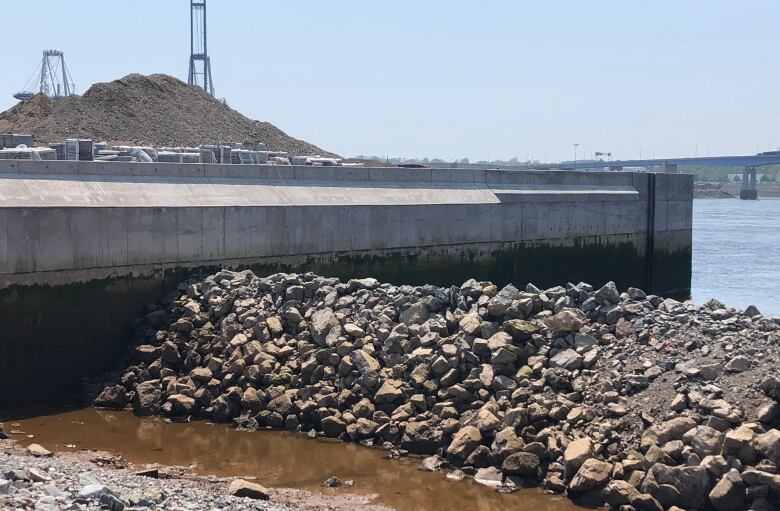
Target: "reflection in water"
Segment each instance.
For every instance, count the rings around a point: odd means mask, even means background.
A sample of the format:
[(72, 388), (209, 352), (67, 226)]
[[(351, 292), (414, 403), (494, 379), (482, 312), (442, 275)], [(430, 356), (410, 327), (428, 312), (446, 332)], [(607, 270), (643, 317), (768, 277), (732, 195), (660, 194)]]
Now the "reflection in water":
[[(74, 444), (76, 449), (96, 449), (120, 454), (128, 461), (136, 464), (159, 463), (165, 465), (193, 466), (196, 472), (203, 475), (230, 476), (254, 476), (262, 484), (273, 487), (293, 487), (325, 492), (342, 491), (379, 495), (378, 502), (401, 510), (474, 509), (489, 511), (506, 510), (563, 511), (579, 509), (561, 497), (544, 495), (539, 490), (529, 489), (509, 495), (500, 494), (470, 481), (458, 483), (447, 481), (443, 474), (418, 471), (419, 460), (390, 461), (383, 459), (384, 451), (348, 444), (310, 439), (288, 432), (237, 432), (226, 426), (197, 422), (181, 424), (138, 418), (129, 413), (99, 411), (89, 408), (17, 421), (25, 433), (34, 435), (34, 439), (19, 439), (28, 443), (37, 442), (52, 450), (68, 450), (67, 445)], [(353, 479), (355, 486), (346, 490), (328, 490), (320, 487), (324, 480), (334, 475), (343, 480)]]

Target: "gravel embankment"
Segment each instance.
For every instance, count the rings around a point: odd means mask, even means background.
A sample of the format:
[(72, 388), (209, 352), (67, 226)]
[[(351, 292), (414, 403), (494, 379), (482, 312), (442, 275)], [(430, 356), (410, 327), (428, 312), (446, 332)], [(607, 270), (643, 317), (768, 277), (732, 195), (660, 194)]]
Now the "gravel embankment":
[(713, 300), (700, 307), (648, 295), (633, 287), (620, 294), (612, 282), (597, 289), (583, 283), (548, 289), (503, 287), (472, 280), (453, 288), (394, 286), (368, 278), (345, 282), (307, 274), (258, 277), (250, 272), (224, 272), (183, 283), (136, 324), (136, 341), (123, 368), (95, 389), (97, 407), (132, 408), (140, 415), (192, 416), (233, 423), (242, 429), (285, 428), (370, 444), (425, 455), (424, 469), (452, 471), (449, 478), (469, 477), (505, 492), (533, 483), (586, 504), (637, 509), (775, 509), (780, 495), (780, 379), (780, 320), (763, 316), (754, 308), (739, 312)]
[(59, 142), (72, 137), (87, 138), (114, 143), (160, 146), (194, 146), (202, 144), (258, 142), (265, 142), (269, 150), (286, 151), (293, 155), (309, 155), (336, 156), (307, 142), (293, 138), (270, 123), (249, 119), (199, 88), (164, 74), (143, 75), (131, 74), (118, 80), (94, 84), (81, 96), (73, 95), (56, 102), (44, 94), (39, 94), (0, 113), (0, 133), (28, 133), (34, 135), (36, 144)]
[[(232, 511), (290, 511), (294, 509), (284, 505), (254, 498), (233, 496), (228, 493), (230, 483), (223, 480), (203, 478), (158, 478), (132, 474), (113, 465), (117, 460), (109, 456), (86, 452), (60, 456), (47, 455), (43, 450), (40, 457), (9, 446), (0, 451), (0, 509), (47, 511), (73, 511), (107, 509), (115, 511), (154, 510), (178, 511), (228, 509)], [(98, 463), (107, 465), (102, 467)]]

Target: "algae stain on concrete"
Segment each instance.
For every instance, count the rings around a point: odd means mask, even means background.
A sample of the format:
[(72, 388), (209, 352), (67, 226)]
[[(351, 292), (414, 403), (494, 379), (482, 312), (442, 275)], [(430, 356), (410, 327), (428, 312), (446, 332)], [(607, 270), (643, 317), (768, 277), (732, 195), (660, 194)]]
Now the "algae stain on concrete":
[[(220, 265), (207, 265), (196, 268), (170, 268), (139, 276), (122, 276), (60, 286), (13, 286), (0, 291), (0, 317), (3, 321), (0, 343), (0, 388), (14, 390), (0, 394), (0, 406), (53, 400), (78, 390), (83, 378), (111, 369), (131, 341), (130, 323), (144, 313), (144, 304), (157, 301), (191, 275), (219, 271)], [(251, 269), (259, 275), (283, 271), (308, 271), (344, 279), (369, 276), (397, 284), (459, 285), (468, 278), (492, 281), (499, 285), (510, 283), (523, 286), (528, 282), (544, 287), (571, 282), (587, 281), (597, 285), (612, 279), (622, 288), (630, 286), (645, 287), (646, 256), (633, 236), (578, 238), (567, 243), (500, 243), (419, 248), (330, 255), (326, 254), (284, 257), (232, 264), (237, 269)], [(681, 252), (655, 254), (657, 284), (650, 290), (656, 293), (690, 291), (690, 252)]]

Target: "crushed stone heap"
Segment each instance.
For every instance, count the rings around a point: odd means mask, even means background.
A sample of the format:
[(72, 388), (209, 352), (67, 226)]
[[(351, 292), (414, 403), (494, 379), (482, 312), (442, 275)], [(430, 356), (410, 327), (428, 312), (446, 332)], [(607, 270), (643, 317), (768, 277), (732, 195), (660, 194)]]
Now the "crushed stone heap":
[(189, 146), (227, 143), (264, 142), (271, 151), (284, 151), (296, 155), (337, 156), (313, 145), (291, 137), (270, 123), (249, 119), (199, 88), (164, 74), (143, 75), (132, 74), (115, 81), (95, 84), (81, 96), (73, 95), (56, 102), (44, 94), (40, 93), (0, 114), (0, 133), (32, 133), (37, 144), (56, 143), (68, 138), (104, 140), (113, 145)]
[(780, 374), (780, 319), (764, 317), (753, 307), (741, 312), (713, 300), (700, 307), (647, 294), (633, 287), (621, 294), (611, 282), (598, 289), (584, 283), (542, 290), (530, 285), (522, 290), (470, 280), (454, 288), (395, 286), (369, 278), (345, 281), (308, 274), (278, 274), (262, 278), (250, 272), (221, 271), (215, 275), (187, 280), (134, 325), (136, 341), (123, 368), (92, 388), (96, 407), (131, 408), (138, 414), (201, 418), (232, 423), (240, 429), (280, 428), (386, 447), (393, 455), (422, 454), (424, 470), (446, 470), (450, 479), (469, 477), (505, 492), (533, 483), (582, 503), (640, 510), (689, 509), (776, 509), (780, 496)]

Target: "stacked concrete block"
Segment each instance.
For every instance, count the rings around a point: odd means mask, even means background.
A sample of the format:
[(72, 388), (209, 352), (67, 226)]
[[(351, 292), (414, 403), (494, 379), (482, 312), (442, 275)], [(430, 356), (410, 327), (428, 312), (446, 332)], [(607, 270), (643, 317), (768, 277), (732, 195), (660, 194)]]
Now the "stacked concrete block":
[(261, 151), (257, 150), (259, 151), (253, 151), (253, 153), (254, 163), (259, 164), (267, 164), (268, 160), (267, 151)]
[[(337, 166), (342, 164), (340, 159), (315, 156), (290, 155), (283, 151), (268, 151), (265, 143), (238, 143), (230, 145), (203, 145), (195, 147), (162, 147), (158, 149), (153, 147), (121, 145), (109, 147), (106, 142), (97, 142), (87, 139), (68, 138), (64, 142), (49, 144), (49, 148), (55, 151), (55, 158), (59, 160), (86, 161), (156, 162), (171, 163), (241, 164), (246, 165), (282, 165)], [(7, 137), (3, 135), (0, 139), (4, 143)], [(13, 142), (25, 139), (15, 138)]]
[(341, 160), (336, 158), (327, 158), (316, 156), (318, 157), (311, 157), (307, 158), (306, 164), (318, 166), (337, 166), (341, 165)]
[(56, 150), (47, 148), (14, 147), (16, 148), (10, 148), (0, 149), (0, 160), (57, 160), (57, 155)]
[(65, 153), (65, 142), (60, 143), (52, 143), (48, 144), (48, 147), (56, 152), (56, 160), (66, 160)]
[(201, 163), (201, 153), (199, 149), (195, 152), (161, 151), (157, 152), (157, 161), (164, 163)]
[(32, 147), (33, 143), (33, 136), (25, 134), (2, 134), (0, 137), (0, 149), (5, 148), (15, 148), (20, 145), (24, 145), (27, 147)]
[(93, 161), (95, 152), (95, 144), (93, 140), (89, 139), (81, 139), (78, 141), (79, 155), (78, 159), (81, 161)]
[(230, 146), (222, 145), (204, 145), (200, 147), (204, 150), (208, 150), (212, 152), (214, 156), (215, 163), (230, 163), (232, 156), (232, 150)]
[(72, 161), (77, 161), (79, 154), (79, 145), (77, 139), (66, 139), (65, 143), (65, 160)]
[(95, 145), (94, 140), (88, 139), (66, 139), (65, 144), (65, 159), (73, 161), (94, 161)]

